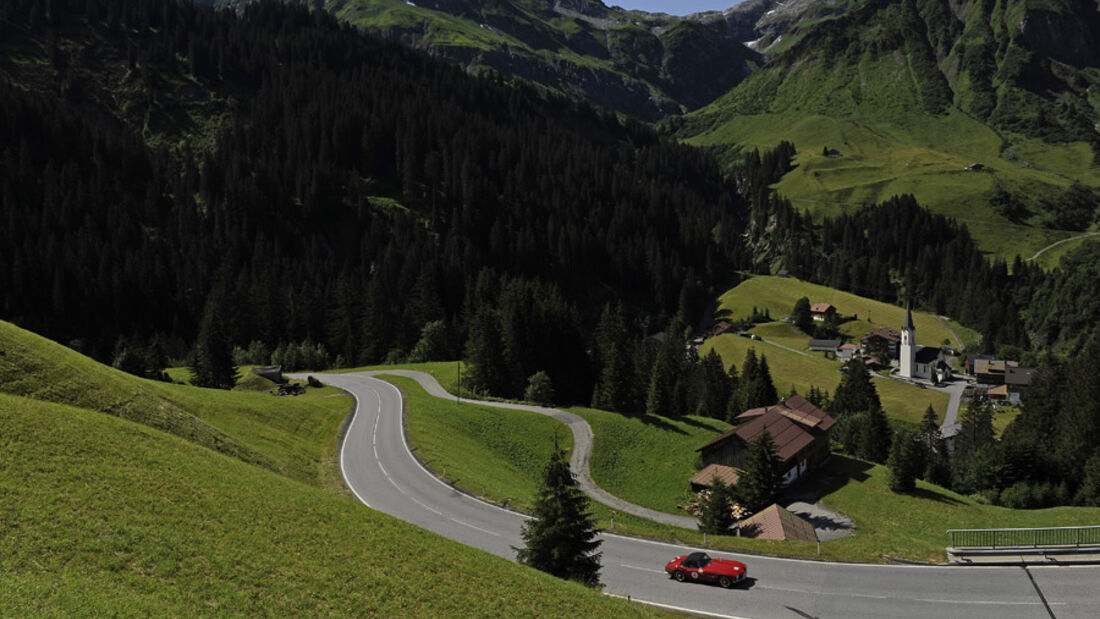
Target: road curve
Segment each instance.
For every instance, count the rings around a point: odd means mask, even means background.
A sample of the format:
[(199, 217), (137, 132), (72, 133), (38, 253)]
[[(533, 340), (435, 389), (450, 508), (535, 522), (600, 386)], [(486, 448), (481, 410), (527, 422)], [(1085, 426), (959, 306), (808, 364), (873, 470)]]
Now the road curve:
[[(742, 560), (749, 565), (750, 580), (741, 588), (730, 591), (703, 585), (675, 583), (662, 572), (663, 563), (689, 548), (604, 533), (601, 577), (607, 593), (685, 611), (728, 617), (778, 618), (811, 617), (877, 618), (882, 617), (987, 617), (1000, 619), (1050, 617), (1091, 618), (1100, 614), (1100, 599), (1093, 593), (1100, 578), (1100, 567), (942, 567), (842, 564), (742, 555), (711, 550), (711, 555)], [(412, 456), (404, 433), (402, 396), (397, 387), (364, 374), (319, 374), (320, 380), (353, 394), (357, 406), (341, 447), (340, 468), (349, 487), (365, 505), (458, 541), (513, 560), (524, 515), (479, 501), (435, 478)]]

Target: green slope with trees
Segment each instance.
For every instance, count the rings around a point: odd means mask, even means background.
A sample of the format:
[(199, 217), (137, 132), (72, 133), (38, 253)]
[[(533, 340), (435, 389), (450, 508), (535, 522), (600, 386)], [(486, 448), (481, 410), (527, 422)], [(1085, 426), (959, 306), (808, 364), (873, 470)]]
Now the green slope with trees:
[[(815, 25), (799, 41), (709, 107), (668, 124), (690, 142), (715, 148), (730, 162), (739, 149), (790, 140), (799, 146), (798, 166), (777, 186), (798, 208), (832, 216), (900, 194), (913, 193), (923, 205), (967, 224), (984, 249), (1006, 258), (1031, 253), (1094, 223), (1100, 174), (1096, 157), (1100, 150), (1100, 108), (1094, 94), (1100, 81), (1100, 44), (1094, 39), (1100, 19), (1095, 6), (1084, 2), (978, 2), (956, 11), (940, 0), (870, 1), (841, 16)], [(1062, 213), (1073, 191), (1086, 190), (1090, 206), (1082, 220)], [(980, 172), (963, 169), (974, 162), (984, 165)]]
[(518, 78), (650, 121), (705, 105), (737, 84), (760, 64), (760, 55), (746, 47), (718, 16), (691, 19), (608, 7), (597, 0), (575, 0), (567, 3), (544, 0), (453, 1), (442, 3), (411, 3), (400, 0), (327, 0), (325, 8), (341, 18), (372, 33), (397, 40), (475, 71), (492, 71), (509, 78)]

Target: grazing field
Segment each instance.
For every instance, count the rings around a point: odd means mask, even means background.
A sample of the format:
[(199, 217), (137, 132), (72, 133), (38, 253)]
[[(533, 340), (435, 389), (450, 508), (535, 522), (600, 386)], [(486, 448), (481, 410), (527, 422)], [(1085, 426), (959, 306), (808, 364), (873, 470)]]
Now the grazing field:
[(695, 472), (694, 464), (699, 454), (695, 450), (729, 428), (729, 424), (715, 419), (694, 416), (679, 418), (648, 416), (627, 416), (616, 413), (587, 408), (572, 408), (568, 410), (582, 416), (593, 429), (595, 443), (591, 460), (591, 473), (594, 480), (605, 490), (628, 501), (657, 510), (684, 515), (676, 506), (691, 497), (687, 482)]
[[(443, 538), (374, 511), (345, 496), (249, 464), (147, 426), (93, 411), (0, 393), (0, 450), (5, 464), (0, 469), (0, 574), (0, 607), (9, 616), (99, 615), (124, 616), (272, 615), (277, 616), (534, 616), (548, 613), (570, 616), (656, 616), (652, 610), (615, 599)], [(416, 559), (415, 579), (393, 568)]]
[[(905, 317), (905, 308), (863, 297), (854, 294), (788, 277), (758, 276), (747, 280), (722, 295), (719, 300), (719, 312), (727, 311), (731, 318), (736, 319), (751, 315), (753, 307), (768, 309), (773, 317), (777, 319), (789, 316), (797, 300), (802, 297), (807, 297), (811, 303), (828, 302), (835, 306), (840, 317), (857, 317), (840, 324), (840, 330), (844, 335), (857, 338), (864, 333), (883, 326), (899, 331)], [(913, 315), (916, 329), (916, 342), (921, 345), (938, 346), (946, 340), (956, 345), (950, 330), (933, 315), (914, 310)], [(807, 342), (810, 336), (802, 336)]]
[[(902, 123), (894, 119), (809, 115), (800, 112), (753, 115), (724, 115), (711, 108), (697, 112), (700, 122), (709, 115), (717, 121), (686, 140), (692, 144), (719, 149), (731, 163), (736, 144), (746, 148), (772, 148), (781, 140), (792, 141), (798, 149), (794, 168), (775, 188), (798, 208), (819, 217), (832, 216), (902, 194), (912, 193), (923, 206), (966, 224), (984, 251), (1011, 260), (1018, 254), (1026, 258), (1048, 244), (1069, 237), (1073, 233), (1038, 228), (1038, 215), (1020, 224), (1008, 220), (992, 209), (989, 199), (999, 188), (1024, 197), (1055, 194), (1076, 180), (1092, 186), (1100, 185), (1100, 167), (1092, 164), (1092, 152), (1086, 143), (1049, 144), (1010, 135), (1011, 146), (992, 129), (956, 110), (942, 116), (911, 114)], [(963, 170), (970, 163), (982, 163), (985, 169), (979, 172)], [(824, 156), (824, 147), (840, 151), (838, 156)]]
[[(782, 397), (794, 390), (801, 394), (807, 394), (812, 386), (826, 389), (833, 394), (840, 380), (840, 362), (824, 358), (820, 352), (808, 357), (757, 341), (731, 334), (724, 334), (707, 340), (700, 348), (700, 354), (705, 355), (712, 349), (718, 352), (726, 366), (736, 363), (740, 367), (748, 350), (753, 348), (758, 356), (765, 355), (777, 390)], [(884, 378), (877, 378), (874, 383), (887, 416), (892, 419), (915, 424), (919, 422), (927, 407), (932, 404), (941, 422), (946, 411), (948, 395), (932, 389), (922, 389), (906, 383)]]
[(282, 398), (259, 392), (209, 390), (142, 379), (108, 367), (63, 346), (5, 322), (0, 322), (0, 392), (95, 410), (145, 424), (209, 448), (308, 483), (322, 482), (335, 488), (343, 485), (332, 463), (339, 426), (351, 409), (352, 399), (334, 388), (311, 389), (303, 396)]
[(530, 412), (489, 407), (430, 396), (414, 380), (402, 377), (385, 376), (381, 377), (399, 388), (407, 402), (407, 430), (410, 443), (416, 447), (418, 457), (439, 475), (468, 492), (524, 510), (530, 509), (536, 497), (543, 470), (549, 460), (555, 438), (568, 453), (572, 451), (572, 436), (567, 428), (552, 418)]

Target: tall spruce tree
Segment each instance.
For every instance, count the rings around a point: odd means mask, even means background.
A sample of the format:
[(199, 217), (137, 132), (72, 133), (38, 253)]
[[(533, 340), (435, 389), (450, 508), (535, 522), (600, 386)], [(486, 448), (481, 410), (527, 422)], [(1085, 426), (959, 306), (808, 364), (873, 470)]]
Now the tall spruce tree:
[(521, 533), (525, 546), (517, 549), (517, 560), (521, 563), (564, 579), (577, 581), (588, 586), (598, 586), (601, 553), (595, 552), (602, 542), (597, 539), (594, 516), (589, 512), (589, 499), (580, 489), (570, 470), (567, 456), (559, 446), (555, 437), (554, 447), (548, 463), (543, 472), (542, 485), (534, 506), (533, 518), (524, 524)]
[(193, 353), (193, 362), (191, 367), (192, 381), (195, 386), (223, 389), (232, 389), (239, 377), (239, 372), (233, 361), (233, 347), (226, 328), (221, 286), (216, 286), (208, 296), (204, 311), (196, 346)]
[(791, 316), (792, 321), (795, 326), (804, 333), (809, 334), (813, 333), (814, 327), (810, 301), (807, 297), (801, 297), (794, 305)]
[(830, 414), (838, 418), (847, 415), (881, 408), (881, 401), (862, 360), (858, 358), (853, 358), (848, 362), (838, 386), (832, 397), (829, 410)]
[(749, 443), (743, 472), (740, 476), (735, 492), (738, 502), (751, 513), (756, 513), (777, 501), (780, 495), (782, 478), (781, 462), (778, 457), (777, 448), (766, 426), (763, 431)]
[(916, 479), (924, 469), (923, 446), (919, 440), (909, 431), (901, 431), (894, 437), (887, 463), (889, 470), (889, 488), (895, 492), (909, 492), (915, 488)]
[(734, 523), (734, 519), (731, 511), (732, 501), (731, 488), (722, 481), (716, 475), (712, 480), (708, 495), (702, 505), (702, 510), (699, 516), (698, 528), (701, 532), (721, 535), (728, 534)]

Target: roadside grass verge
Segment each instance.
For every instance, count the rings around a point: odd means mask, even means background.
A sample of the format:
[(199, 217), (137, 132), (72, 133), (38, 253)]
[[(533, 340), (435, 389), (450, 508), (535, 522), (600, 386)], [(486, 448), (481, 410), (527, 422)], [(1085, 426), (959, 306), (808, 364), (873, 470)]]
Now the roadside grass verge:
[(0, 394), (0, 450), (5, 464), (0, 469), (0, 573), (0, 607), (10, 616), (100, 615), (195, 616), (201, 615), (360, 616), (660, 616), (658, 612), (595, 592), (465, 546), (366, 508), (353, 500), (240, 461), (147, 426), (89, 410)]
[[(757, 356), (765, 355), (777, 390), (783, 396), (789, 394), (792, 388), (802, 395), (809, 393), (811, 386), (827, 389), (831, 394), (835, 392), (841, 377), (840, 362), (826, 359), (817, 352), (810, 358), (768, 344), (731, 334), (725, 334), (708, 339), (700, 348), (700, 354), (705, 355), (712, 349), (717, 351), (727, 368), (734, 363), (740, 368), (749, 349), (754, 349)], [(929, 404), (933, 407), (941, 421), (946, 411), (949, 395), (932, 389), (922, 389), (906, 383), (879, 377), (873, 381), (887, 416), (895, 420), (917, 425)]]
[(259, 392), (214, 390), (141, 379), (97, 362), (63, 346), (5, 322), (0, 322), (0, 392), (89, 409), (142, 423), (209, 448), (305, 482), (341, 486), (338, 474), (331, 466), (341, 422), (351, 410), (352, 398), (333, 388), (311, 389), (303, 396), (282, 398)]
[(649, 416), (625, 416), (617, 413), (587, 408), (569, 408), (572, 412), (584, 418), (593, 429), (594, 445), (590, 463), (592, 478), (605, 490), (623, 499), (649, 508), (679, 515), (687, 515), (676, 506), (692, 497), (687, 482), (695, 472), (694, 463), (699, 454), (695, 450), (731, 426), (717, 419), (691, 416), (680, 418)]
[(502, 409), (429, 396), (413, 379), (395, 376), (381, 376), (400, 389), (406, 401), (406, 426), (411, 447), (425, 464), (440, 477), (472, 494), (525, 511), (531, 510), (556, 437), (559, 445), (570, 454), (573, 446), (572, 434), (566, 427), (552, 418), (526, 411)]

